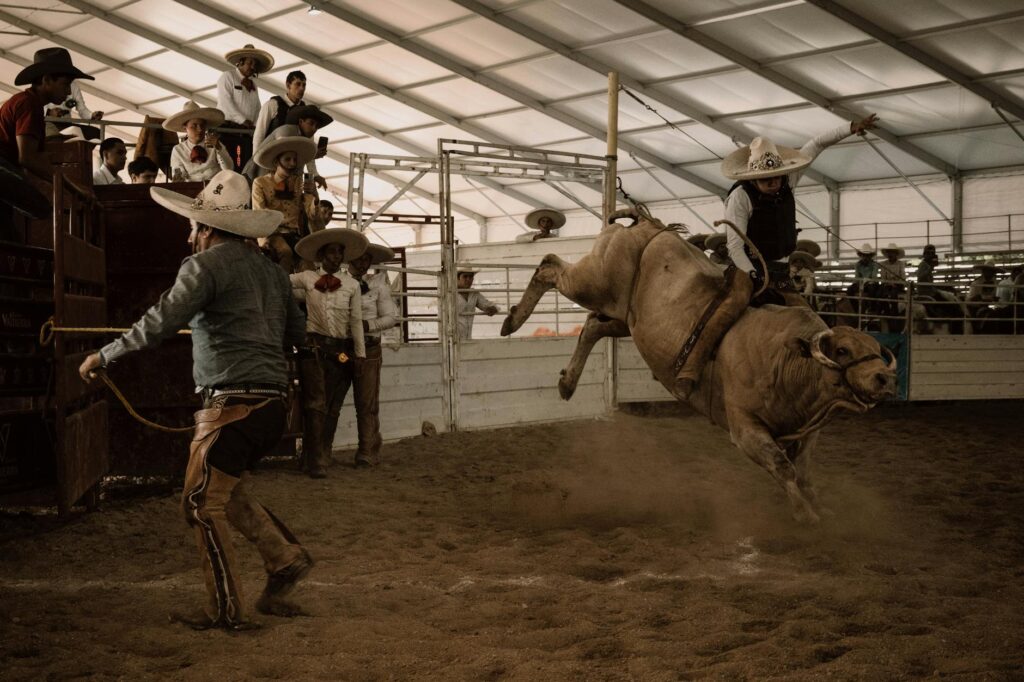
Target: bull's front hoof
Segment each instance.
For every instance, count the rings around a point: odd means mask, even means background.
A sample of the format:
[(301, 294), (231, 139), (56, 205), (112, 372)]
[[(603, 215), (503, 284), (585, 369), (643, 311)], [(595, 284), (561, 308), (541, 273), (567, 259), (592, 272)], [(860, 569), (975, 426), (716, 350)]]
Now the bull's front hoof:
[(578, 382), (569, 380), (566, 375), (566, 371), (562, 369), (558, 385), (559, 394), (562, 399), (568, 401), (573, 397)]
[(500, 332), (501, 336), (508, 336), (517, 331), (521, 324), (522, 323), (517, 324), (514, 318), (517, 310), (517, 306), (512, 306), (504, 320)]

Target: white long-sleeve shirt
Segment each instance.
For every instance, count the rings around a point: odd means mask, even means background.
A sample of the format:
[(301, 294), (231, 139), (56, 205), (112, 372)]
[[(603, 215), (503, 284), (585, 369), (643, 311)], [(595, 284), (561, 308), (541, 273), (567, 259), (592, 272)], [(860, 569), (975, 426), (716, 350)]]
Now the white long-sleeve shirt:
[[(255, 121), (255, 128), (253, 132), (253, 147), (254, 153), (270, 133), (268, 129), (271, 121), (277, 116), (280, 106), (276, 97), (272, 97), (263, 104)], [(316, 166), (316, 159), (312, 159), (306, 166), (306, 172), (315, 178), (320, 176)], [(256, 166), (255, 171), (255, 177), (271, 172)], [(305, 105), (304, 99), (291, 106)]]
[(368, 291), (361, 296), (362, 304), (362, 319), (367, 322), (369, 336), (380, 336), (381, 332), (393, 327), (398, 323), (399, 312), (392, 296), (391, 289), (383, 273), (364, 275), (362, 279), (368, 285)]
[(477, 291), (473, 290), (456, 294), (456, 304), (458, 319), (458, 339), (463, 340), (471, 340), (475, 313), (476, 309), (484, 311), (496, 305)]
[[(218, 107), (225, 115), (226, 121), (241, 124), (245, 121), (255, 122), (259, 115), (261, 106), (258, 87), (254, 87), (252, 92), (247, 91), (242, 84), (243, 77), (236, 67), (222, 73), (217, 84), (217, 93)], [(256, 84), (256, 79), (252, 78), (253, 83)]]
[[(234, 170), (232, 161), (224, 145), (219, 143), (215, 151), (201, 144), (196, 146), (187, 138), (173, 148), (171, 158), (171, 178), (179, 167), (186, 175), (188, 181), (207, 181), (222, 170)], [(197, 146), (204, 146), (207, 151), (207, 160), (202, 163), (192, 163), (191, 158), (192, 149)]]
[(115, 173), (108, 168), (105, 163), (102, 163), (93, 175), (93, 182), (94, 186), (103, 185), (124, 184), (122, 179)]
[[(753, 207), (749, 197), (740, 187), (729, 194), (725, 202), (725, 219), (730, 221), (745, 235)], [(850, 124), (844, 125), (815, 137), (804, 144), (800, 151), (813, 160), (825, 149), (850, 135)], [(745, 252), (743, 239), (732, 229), (727, 228), (729, 254), (739, 270), (749, 272), (755, 268)], [(788, 175), (789, 185), (794, 192), (798, 182), (808, 167)]]
[(362, 302), (359, 283), (345, 271), (341, 270), (333, 274), (341, 281), (341, 286), (333, 292), (323, 292), (316, 289), (314, 284), (326, 273), (321, 267), (315, 271), (305, 271), (290, 275), (294, 297), (298, 300), (305, 302), (307, 307), (307, 331), (334, 338), (352, 339), (356, 357), (366, 358), (365, 341), (362, 320)]

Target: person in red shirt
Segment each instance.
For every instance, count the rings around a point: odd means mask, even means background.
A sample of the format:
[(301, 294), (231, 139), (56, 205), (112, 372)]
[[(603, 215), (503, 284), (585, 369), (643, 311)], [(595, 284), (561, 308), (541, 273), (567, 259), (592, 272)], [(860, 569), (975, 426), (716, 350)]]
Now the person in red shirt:
[(52, 166), (44, 151), (45, 128), (43, 110), (47, 105), (63, 103), (70, 94), (71, 82), (77, 78), (94, 79), (73, 65), (70, 55), (64, 48), (44, 48), (35, 53), (33, 63), (19, 72), (15, 79), (15, 85), (30, 85), (28, 89), (13, 96), (0, 107), (0, 239), (20, 241), (20, 236), (14, 226), (12, 208), (35, 218), (45, 218), (51, 209), (50, 201), (25, 180), (25, 170), (48, 183), (52, 181)]

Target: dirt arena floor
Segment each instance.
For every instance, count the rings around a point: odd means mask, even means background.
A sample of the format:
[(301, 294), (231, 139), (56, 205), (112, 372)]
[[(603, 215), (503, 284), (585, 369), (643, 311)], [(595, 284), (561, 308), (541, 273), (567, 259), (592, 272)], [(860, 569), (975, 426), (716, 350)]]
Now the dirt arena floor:
[[(694, 414), (619, 414), (607, 419), (409, 439), (386, 447), (384, 463), (369, 471), (336, 466), (322, 483), (285, 470), (260, 471), (255, 482), (261, 497), (307, 544), (319, 563), (295, 594), (311, 615), (294, 619), (259, 617), (264, 629), (253, 633), (194, 632), (168, 622), (167, 613), (199, 604), (202, 594), (195, 550), (171, 495), (117, 501), (67, 524), (7, 516), (0, 523), (0, 677), (7, 680), (119, 679), (560, 680), (897, 680), (901, 679), (1024, 680), (1024, 404), (1004, 403), (890, 407), (839, 419), (826, 429), (816, 456), (816, 476), (822, 500), (835, 514), (817, 528), (795, 526), (782, 492), (765, 473), (730, 446), (726, 434)], [(256, 552), (238, 537), (249, 601), (263, 585)]]

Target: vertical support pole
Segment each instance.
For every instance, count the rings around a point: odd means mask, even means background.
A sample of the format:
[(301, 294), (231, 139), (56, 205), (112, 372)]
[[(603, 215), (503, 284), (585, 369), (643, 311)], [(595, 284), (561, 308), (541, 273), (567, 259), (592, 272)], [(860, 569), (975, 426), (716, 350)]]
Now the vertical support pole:
[(479, 232), (478, 233), (478, 241), (482, 244), (487, 243), (488, 239), (488, 228), (486, 220), (483, 216), (478, 216), (476, 220)]
[(963, 252), (963, 180), (962, 176), (958, 175), (951, 178), (952, 186), (952, 233), (953, 251), (958, 254)]
[(365, 171), (368, 160), (367, 154), (360, 154), (358, 157), (358, 184), (359, 190), (356, 209), (356, 226), (361, 233), (364, 229), (363, 222), (363, 209), (364, 199), (365, 177)]
[(445, 151), (443, 139), (438, 139), (438, 150), (441, 235), (441, 272), (439, 278), (438, 316), (439, 320), (439, 341), (441, 350), (444, 385), (442, 399), (448, 431), (455, 432), (458, 428), (458, 403), (459, 397), (458, 374), (458, 319), (456, 307), (457, 279), (455, 268), (454, 235), (454, 224), (451, 209), (450, 174), (450, 153)]
[(910, 401), (912, 377), (913, 340), (914, 336), (913, 325), (913, 313), (912, 309), (914, 297), (914, 290), (916, 285), (914, 282), (906, 281), (906, 324), (904, 332), (906, 342), (907, 354), (906, 352), (908, 366), (905, 373), (906, 379), (906, 401)]
[(359, 155), (352, 155), (350, 158), (349, 169), (347, 181), (346, 206), (346, 214), (345, 227), (351, 230), (353, 219), (352, 213), (353, 201), (353, 197), (356, 191), (356, 182), (357, 168), (358, 164), (354, 162)]
[(840, 212), (841, 202), (840, 189), (838, 186), (829, 191), (830, 203), (830, 221), (831, 233), (829, 236), (828, 251), (830, 259), (834, 260), (838, 260), (840, 256)]
[(609, 72), (608, 77), (608, 111), (606, 159), (608, 166), (608, 174), (604, 189), (604, 197), (602, 215), (603, 225), (607, 224), (609, 215), (615, 210), (616, 200), (617, 154), (618, 102), (619, 79), (617, 72)]

